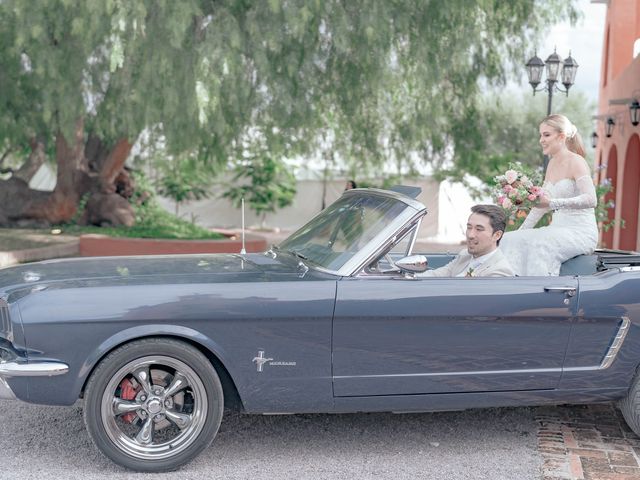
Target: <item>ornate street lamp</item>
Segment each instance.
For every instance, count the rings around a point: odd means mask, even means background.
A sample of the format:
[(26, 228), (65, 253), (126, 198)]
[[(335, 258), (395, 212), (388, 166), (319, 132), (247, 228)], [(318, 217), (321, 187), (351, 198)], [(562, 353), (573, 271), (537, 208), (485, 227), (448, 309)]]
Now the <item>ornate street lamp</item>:
[[(533, 95), (537, 92), (546, 90), (548, 94), (547, 115), (551, 115), (552, 99), (554, 91), (565, 93), (568, 96), (569, 89), (574, 83), (577, 70), (579, 65), (569, 52), (568, 57), (563, 61), (555, 50), (544, 63), (536, 54), (526, 63), (527, 74), (531, 85), (533, 89)], [(542, 73), (545, 67), (547, 72), (546, 85), (539, 89), (537, 87), (542, 81)], [(548, 156), (544, 157), (544, 168), (545, 172), (548, 162)], [(561, 89), (557, 84), (560, 79), (565, 88)]]
[[(577, 71), (579, 66), (575, 59), (570, 54), (563, 62), (559, 55), (554, 51), (544, 63), (536, 54), (526, 63), (526, 67), (529, 81), (533, 89), (533, 94), (539, 91), (548, 91), (548, 102), (547, 115), (551, 114), (552, 97), (555, 90), (564, 93), (568, 96), (569, 89), (574, 84)], [(545, 66), (547, 72), (546, 85), (539, 89), (537, 88), (542, 80), (542, 73)], [(558, 87), (557, 83), (560, 79), (565, 88), (564, 90)], [(559, 68), (562, 64), (562, 69)]]

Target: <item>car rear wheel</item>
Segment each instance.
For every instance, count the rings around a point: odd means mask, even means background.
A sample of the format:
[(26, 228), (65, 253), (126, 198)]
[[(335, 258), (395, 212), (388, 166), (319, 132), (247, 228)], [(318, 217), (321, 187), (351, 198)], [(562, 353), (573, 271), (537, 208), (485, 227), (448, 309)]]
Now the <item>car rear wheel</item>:
[(174, 470), (192, 459), (211, 443), (218, 430), (223, 414), (223, 390), (217, 373), (206, 357), (198, 350), (183, 342), (165, 338), (147, 338), (123, 345), (106, 356), (95, 369), (86, 388), (84, 414), (85, 424), (95, 444), (105, 455), (124, 467), (139, 471), (154, 472)]
[(636, 434), (640, 436), (640, 371), (635, 377), (627, 395), (624, 399), (620, 401), (618, 405), (628, 425)]

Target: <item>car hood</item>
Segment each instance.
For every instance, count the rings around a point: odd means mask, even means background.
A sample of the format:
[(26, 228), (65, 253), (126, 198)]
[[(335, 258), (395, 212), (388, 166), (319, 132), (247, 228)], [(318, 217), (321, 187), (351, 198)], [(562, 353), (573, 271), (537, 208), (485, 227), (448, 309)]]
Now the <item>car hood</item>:
[(224, 276), (224, 281), (246, 281), (251, 278), (261, 280), (268, 271), (279, 272), (290, 271), (291, 267), (260, 254), (239, 255), (235, 254), (198, 254), (194, 255), (131, 256), (113, 257), (97, 257), (58, 259), (21, 265), (0, 269), (0, 290), (21, 286), (56, 282), (118, 279), (147, 281), (151, 279), (162, 279), (170, 281), (167, 277), (192, 277), (207, 276), (207, 281), (211, 281), (213, 277)]

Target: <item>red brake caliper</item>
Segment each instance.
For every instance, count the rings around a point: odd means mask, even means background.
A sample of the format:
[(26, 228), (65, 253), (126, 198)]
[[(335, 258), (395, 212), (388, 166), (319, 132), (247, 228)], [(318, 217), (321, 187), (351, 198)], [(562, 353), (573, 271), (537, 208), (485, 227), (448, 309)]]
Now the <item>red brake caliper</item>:
[[(137, 394), (141, 388), (140, 386), (134, 387), (129, 379), (125, 378), (120, 385), (120, 398), (124, 400), (134, 400)], [(137, 416), (135, 412), (131, 412), (124, 414), (120, 417), (124, 422), (129, 423), (133, 422)]]

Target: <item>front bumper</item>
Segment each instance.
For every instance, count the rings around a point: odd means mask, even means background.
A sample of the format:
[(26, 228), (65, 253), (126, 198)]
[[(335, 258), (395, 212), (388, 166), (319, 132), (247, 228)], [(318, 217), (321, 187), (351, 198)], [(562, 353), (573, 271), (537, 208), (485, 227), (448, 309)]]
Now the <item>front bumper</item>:
[(6, 380), (7, 377), (29, 377), (62, 375), (68, 372), (69, 368), (67, 364), (56, 362), (24, 363), (9, 362), (0, 363), (0, 399), (13, 400), (17, 398)]

